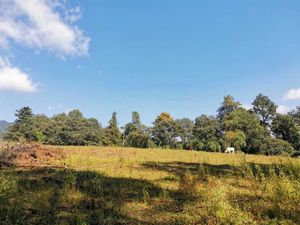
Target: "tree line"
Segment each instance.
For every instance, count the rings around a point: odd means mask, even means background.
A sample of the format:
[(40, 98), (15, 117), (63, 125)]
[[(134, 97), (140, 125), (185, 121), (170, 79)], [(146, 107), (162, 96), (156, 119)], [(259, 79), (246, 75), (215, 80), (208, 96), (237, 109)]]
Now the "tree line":
[(15, 112), (16, 120), (9, 128), (4, 137), (6, 140), (19, 141), (31, 141), (54, 145), (92, 145), (115, 146), (122, 146), (142, 148), (152, 148), (156, 147), (163, 148), (194, 150), (201, 150), (215, 152), (221, 152), (227, 147), (231, 146), (238, 150), (246, 153), (255, 154), (278, 155), (282, 154), (289, 155), (298, 155), (300, 148), (300, 106), (286, 114), (281, 114), (277, 112), (278, 106), (267, 96), (259, 94), (252, 103), (252, 108), (248, 110), (242, 107), (241, 103), (237, 101), (230, 95), (224, 97), (223, 101), (217, 111), (217, 115), (211, 116), (202, 114), (193, 121), (187, 118), (179, 119), (173, 119), (169, 113), (163, 112), (157, 116), (153, 123), (153, 127), (148, 127), (142, 124), (139, 113), (134, 111), (130, 122), (120, 129), (118, 125), (117, 117), (117, 113), (113, 112), (112, 117), (108, 123), (108, 126), (104, 127), (94, 118), (85, 118), (79, 110), (74, 110), (67, 113), (61, 113), (50, 118), (45, 115), (34, 115), (30, 107), (23, 107)]

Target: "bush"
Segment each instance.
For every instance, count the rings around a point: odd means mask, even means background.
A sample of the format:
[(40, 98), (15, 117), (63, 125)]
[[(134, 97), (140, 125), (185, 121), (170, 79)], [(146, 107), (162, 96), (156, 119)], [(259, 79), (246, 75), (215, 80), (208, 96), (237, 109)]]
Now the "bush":
[(267, 138), (263, 143), (261, 146), (261, 151), (263, 154), (270, 155), (290, 155), (294, 150), (290, 143), (281, 139), (275, 138)]
[(132, 131), (127, 137), (125, 142), (125, 146), (131, 147), (142, 148), (148, 148), (150, 145), (150, 139), (147, 134), (139, 132)]
[(194, 139), (192, 143), (192, 149), (196, 150), (214, 152), (220, 152), (222, 148), (221, 144), (217, 141), (209, 141), (206, 143), (204, 143), (196, 139)]

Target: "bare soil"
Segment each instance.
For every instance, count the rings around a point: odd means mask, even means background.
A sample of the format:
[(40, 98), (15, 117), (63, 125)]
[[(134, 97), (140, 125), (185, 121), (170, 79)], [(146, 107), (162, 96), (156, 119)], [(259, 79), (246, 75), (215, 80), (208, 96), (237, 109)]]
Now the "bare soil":
[(65, 156), (62, 150), (58, 148), (48, 148), (44, 146), (37, 144), (28, 144), (19, 143), (12, 145), (8, 145), (1, 146), (3, 151), (0, 151), (0, 168), (15, 167), (38, 167), (52, 165), (57, 161), (62, 160)]

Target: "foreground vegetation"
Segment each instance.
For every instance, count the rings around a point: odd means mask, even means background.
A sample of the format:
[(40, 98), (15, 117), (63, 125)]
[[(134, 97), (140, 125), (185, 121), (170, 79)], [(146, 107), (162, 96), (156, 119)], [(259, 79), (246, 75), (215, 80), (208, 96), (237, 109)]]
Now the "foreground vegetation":
[(300, 224), (300, 164), (299, 159), (260, 156), (239, 154), (231, 155), (216, 153), (175, 150), (143, 149), (111, 147), (56, 147), (46, 146), (50, 149), (60, 149), (65, 155), (64, 159), (54, 161), (46, 167), (4, 169), (0, 171), (0, 224)]

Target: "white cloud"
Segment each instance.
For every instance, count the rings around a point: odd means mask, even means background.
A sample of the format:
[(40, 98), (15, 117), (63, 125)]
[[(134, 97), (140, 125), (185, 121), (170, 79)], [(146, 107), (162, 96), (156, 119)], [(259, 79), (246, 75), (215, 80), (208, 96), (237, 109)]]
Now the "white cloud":
[(30, 79), (28, 75), (20, 70), (19, 68), (13, 67), (10, 64), (7, 59), (1, 59), (0, 57), (0, 90), (10, 90), (24, 92), (35, 92), (37, 91), (37, 87), (38, 85), (33, 83)]
[(277, 112), (282, 114), (286, 114), (290, 111), (291, 111), (292, 108), (288, 106), (283, 105), (279, 105), (277, 109)]
[[(51, 52), (62, 58), (69, 56), (80, 56), (88, 54), (90, 38), (84, 35), (82, 30), (77, 27), (74, 23), (81, 18), (81, 11), (79, 7), (70, 8), (66, 6), (66, 0), (0, 0), (0, 47), (9, 50), (12, 44), (17, 44), (31, 48), (37, 52), (44, 50)], [(37, 91), (37, 85), (32, 82), (27, 73), (23, 72), (18, 68), (10, 65), (8, 60), (3, 60), (0, 55), (0, 90), (12, 90), (26, 92), (33, 92)]]
[(38, 50), (46, 49), (61, 57), (70, 56), (80, 56), (88, 54), (90, 38), (85, 36), (82, 30), (73, 24), (81, 17), (80, 7), (76, 7), (71, 9), (66, 8), (64, 0), (0, 0), (0, 46), (7, 48), (12, 41), (19, 44)]
[(287, 92), (284, 97), (284, 99), (289, 100), (295, 100), (300, 99), (300, 88), (294, 88), (296, 89), (292, 89)]
[(77, 7), (69, 9), (65, 11), (65, 16), (64, 16), (66, 21), (70, 22), (72, 24), (79, 20), (80, 18), (81, 20), (81, 12), (80, 7), (77, 6)]
[(242, 104), (242, 107), (248, 110), (252, 109), (252, 105), (248, 104)]

